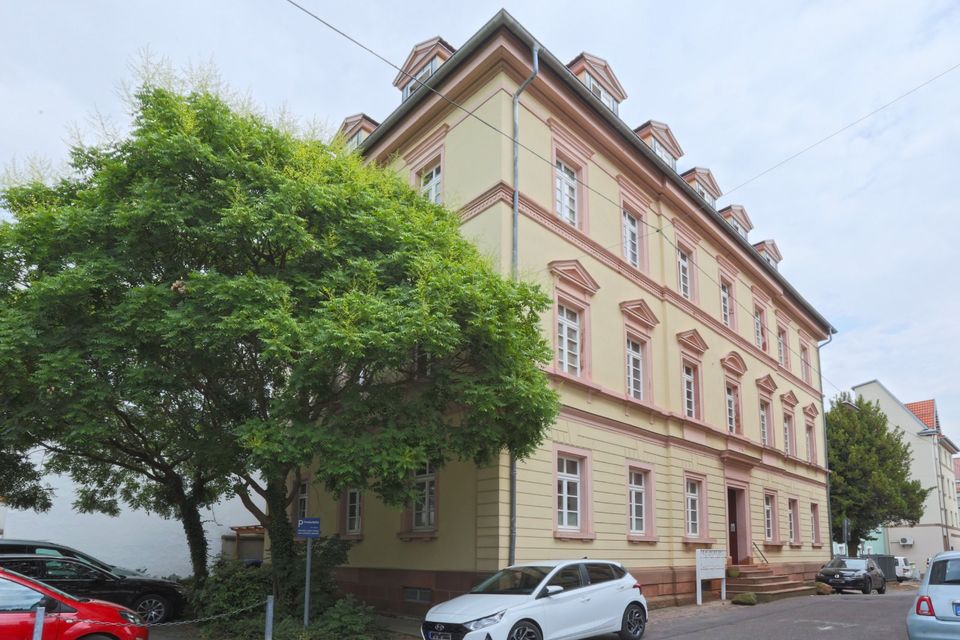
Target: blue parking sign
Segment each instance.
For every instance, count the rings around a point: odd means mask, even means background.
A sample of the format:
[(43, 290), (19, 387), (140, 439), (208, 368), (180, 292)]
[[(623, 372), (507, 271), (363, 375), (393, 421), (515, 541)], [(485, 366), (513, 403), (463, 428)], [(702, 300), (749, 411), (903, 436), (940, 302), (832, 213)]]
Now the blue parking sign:
[(297, 520), (296, 536), (302, 538), (320, 538), (320, 520), (319, 516), (314, 518), (301, 518)]

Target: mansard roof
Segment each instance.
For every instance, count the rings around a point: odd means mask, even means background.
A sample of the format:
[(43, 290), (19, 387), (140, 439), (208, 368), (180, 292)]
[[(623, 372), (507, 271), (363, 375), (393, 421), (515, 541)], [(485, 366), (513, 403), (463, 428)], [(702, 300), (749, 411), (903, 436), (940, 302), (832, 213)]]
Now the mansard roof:
[(626, 93), (607, 61), (586, 52), (582, 52), (567, 64), (567, 68), (575, 75), (579, 77), (580, 72), (586, 69), (614, 98), (618, 103), (628, 98)]
[(736, 204), (730, 204), (717, 211), (724, 219), (734, 218), (740, 226), (748, 232), (754, 228), (752, 221), (747, 213), (746, 209), (742, 205)]
[(455, 53), (456, 49), (441, 37), (436, 37), (426, 40), (414, 46), (393, 82), (394, 87), (400, 88), (409, 82), (411, 76), (415, 74), (425, 62), (429, 61), (434, 55), (439, 56), (443, 62)]
[(699, 182), (714, 198), (718, 198), (722, 196), (722, 192), (710, 169), (701, 167), (694, 167), (680, 174), (691, 186), (694, 181)]
[(683, 151), (668, 124), (653, 120), (649, 120), (633, 130), (641, 138), (649, 134), (655, 138), (665, 147), (666, 147), (675, 158), (679, 158), (683, 156)]

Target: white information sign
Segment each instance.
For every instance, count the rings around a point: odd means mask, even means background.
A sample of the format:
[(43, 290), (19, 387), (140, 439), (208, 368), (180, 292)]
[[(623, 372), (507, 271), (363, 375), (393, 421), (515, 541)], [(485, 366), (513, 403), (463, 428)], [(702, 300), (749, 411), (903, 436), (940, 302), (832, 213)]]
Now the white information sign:
[(721, 579), (721, 599), (726, 600), (726, 561), (727, 555), (725, 549), (696, 549), (696, 582), (697, 604), (702, 606), (702, 580), (717, 579)]

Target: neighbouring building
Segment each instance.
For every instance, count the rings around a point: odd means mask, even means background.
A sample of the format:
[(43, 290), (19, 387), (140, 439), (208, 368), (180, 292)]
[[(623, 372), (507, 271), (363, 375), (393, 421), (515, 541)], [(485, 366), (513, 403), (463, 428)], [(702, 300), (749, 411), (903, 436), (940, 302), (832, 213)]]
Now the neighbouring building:
[(888, 420), (888, 428), (901, 430), (912, 451), (911, 477), (921, 482), (924, 487), (933, 489), (926, 498), (923, 515), (916, 526), (885, 526), (889, 554), (907, 557), (923, 574), (926, 569), (927, 559), (944, 550), (960, 549), (960, 511), (957, 500), (957, 477), (955, 472), (953, 456), (959, 452), (956, 445), (942, 433), (934, 399), (903, 404), (878, 380), (852, 387), (855, 393), (867, 401), (876, 402)]
[[(654, 120), (632, 127), (617, 114), (627, 95), (607, 61), (584, 52), (565, 65), (546, 49), (539, 49), (539, 72), (520, 99), (519, 277), (538, 282), (555, 302), (541, 325), (556, 354), (546, 372), (562, 398), (562, 411), (540, 448), (518, 468), (516, 561), (590, 556), (620, 560), (640, 579), (649, 598), (673, 603), (693, 596), (695, 549), (725, 549), (732, 565), (768, 562), (777, 573), (810, 579), (830, 554), (818, 347), (835, 330), (776, 269), (782, 256), (772, 240), (753, 245), (747, 237), (754, 224), (739, 204), (716, 210), (721, 188), (708, 168), (676, 172), (682, 150), (669, 126)], [(459, 213), (463, 231), (507, 278), (511, 274), (512, 163), (512, 96), (532, 70), (533, 35), (502, 11), (458, 49), (439, 37), (417, 44), (395, 81), (400, 105), (379, 125), (363, 114), (346, 119), (342, 132), (368, 160), (396, 169), (425, 195)], [(357, 542), (338, 576), (343, 587), (382, 608), (421, 614), (430, 604), (468, 590), (478, 578), (507, 564), (510, 537), (508, 459), (504, 453), (498, 464), (484, 468), (456, 462), (439, 471), (425, 466), (415, 477), (423, 498), (404, 511), (389, 508), (355, 489), (334, 500), (305, 482), (294, 513), (321, 515), (324, 533), (339, 533)]]
[[(953, 461), (955, 478), (956, 478), (955, 489), (957, 496), (958, 509), (960, 509), (960, 457), (954, 457)], [(0, 522), (0, 526), (2, 526), (2, 522)]]

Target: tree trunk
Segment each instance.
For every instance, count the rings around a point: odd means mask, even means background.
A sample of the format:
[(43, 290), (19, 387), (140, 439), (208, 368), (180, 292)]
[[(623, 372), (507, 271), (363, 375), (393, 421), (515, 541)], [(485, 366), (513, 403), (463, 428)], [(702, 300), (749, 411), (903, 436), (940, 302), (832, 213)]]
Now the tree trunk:
[(270, 538), (270, 556), (274, 571), (274, 592), (283, 607), (296, 607), (295, 596), (299, 588), (296, 561), (296, 552), (294, 544), (294, 533), (287, 512), (289, 500), (285, 476), (267, 480), (266, 494), (267, 512), (267, 531)]
[(847, 555), (851, 557), (858, 557), (858, 552), (860, 544), (860, 538), (851, 534), (850, 537), (847, 549)]
[(195, 500), (187, 499), (180, 507), (180, 518), (187, 540), (194, 577), (198, 584), (202, 584), (208, 576), (207, 560), (209, 550), (200, 512)]

